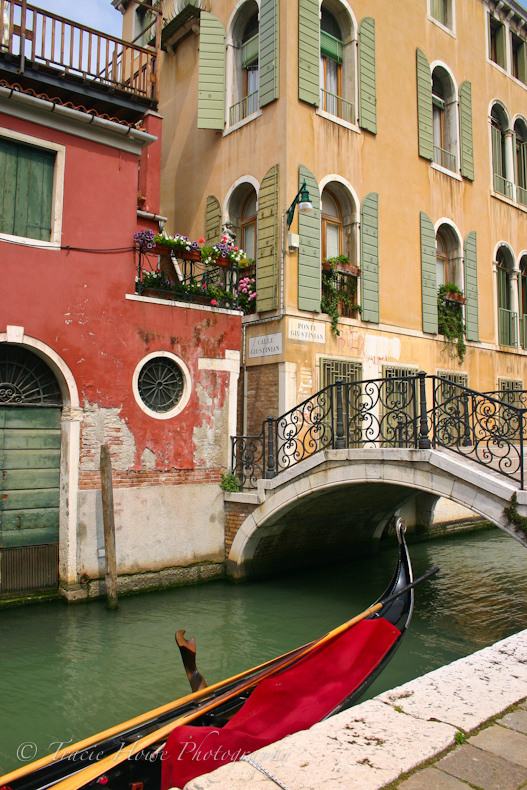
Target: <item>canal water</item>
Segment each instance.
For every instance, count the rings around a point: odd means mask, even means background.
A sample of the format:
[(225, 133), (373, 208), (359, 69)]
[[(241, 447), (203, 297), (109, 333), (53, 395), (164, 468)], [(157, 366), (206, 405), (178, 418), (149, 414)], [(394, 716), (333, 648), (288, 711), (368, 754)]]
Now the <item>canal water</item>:
[[(0, 775), (20, 765), (16, 752), (27, 758), (40, 757), (57, 749), (60, 742), (72, 742), (188, 693), (188, 685), (174, 640), (175, 630), (183, 628), (198, 641), (198, 666), (209, 684), (220, 680), (316, 638), (367, 607), (388, 584), (396, 559), (396, 547), (387, 547), (373, 557), (243, 585), (220, 582), (122, 598), (118, 611), (107, 611), (103, 602), (67, 606), (58, 602), (0, 611)], [(418, 588), (414, 619), (399, 652), (365, 695), (365, 699), (527, 628), (527, 550), (509, 537), (495, 529), (412, 545), (411, 552), (416, 577), (438, 564), (442, 572)]]

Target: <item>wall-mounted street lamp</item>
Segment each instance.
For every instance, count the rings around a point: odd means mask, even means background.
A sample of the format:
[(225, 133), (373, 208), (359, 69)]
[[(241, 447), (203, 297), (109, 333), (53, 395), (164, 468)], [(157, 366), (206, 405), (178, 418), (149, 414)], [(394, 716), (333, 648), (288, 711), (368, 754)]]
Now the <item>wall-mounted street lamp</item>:
[(291, 226), (293, 219), (295, 207), (298, 205), (298, 213), (310, 213), (314, 211), (314, 208), (311, 202), (305, 179), (295, 198), (287, 211), (287, 228)]

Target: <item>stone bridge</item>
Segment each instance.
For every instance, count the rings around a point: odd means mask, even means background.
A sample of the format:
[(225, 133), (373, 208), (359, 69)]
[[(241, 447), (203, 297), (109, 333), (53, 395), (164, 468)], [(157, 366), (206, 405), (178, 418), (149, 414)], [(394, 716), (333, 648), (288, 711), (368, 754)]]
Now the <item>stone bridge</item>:
[(527, 536), (509, 524), (503, 512), (515, 492), (517, 497), (517, 512), (527, 517), (527, 491), (521, 490), (520, 483), (445, 449), (371, 448), (363, 449), (324, 449), (271, 478), (256, 480), (256, 491), (225, 494), (226, 523), (227, 573), (232, 579), (239, 580), (337, 559), (344, 559), (373, 549), (394, 513), (414, 497), (425, 522), (439, 497), (450, 499), (498, 526), (526, 547)]

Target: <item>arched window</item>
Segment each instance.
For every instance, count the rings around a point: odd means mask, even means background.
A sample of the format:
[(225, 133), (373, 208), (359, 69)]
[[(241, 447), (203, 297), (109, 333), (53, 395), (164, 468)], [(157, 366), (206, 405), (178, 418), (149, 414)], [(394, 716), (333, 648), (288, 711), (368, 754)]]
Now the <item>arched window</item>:
[(358, 280), (356, 232), (357, 226), (354, 201), (346, 187), (338, 182), (331, 182), (329, 187), (324, 188), (321, 198), (322, 264), (322, 311), (334, 316), (336, 307), (340, 316), (355, 317), (358, 300)]
[(334, 2), (324, 2), (321, 7), (320, 42), (320, 109), (350, 123), (355, 123), (355, 113), (353, 101), (354, 93), (354, 52), (351, 45), (351, 23), (345, 10)]
[(322, 250), (323, 260), (340, 256), (342, 252), (342, 223), (341, 212), (337, 202), (331, 193), (326, 188), (322, 195)]
[(254, 187), (251, 183), (243, 182), (234, 189), (229, 199), (227, 209), (227, 216), (222, 229), (230, 238), (233, 244), (243, 249), (249, 259), (256, 260), (257, 254), (257, 195)]
[(514, 308), (517, 299), (513, 289), (516, 281), (512, 274), (514, 262), (511, 254), (507, 247), (503, 246), (498, 249), (496, 257), (497, 279), (498, 321), (498, 341), (500, 345), (515, 347), (517, 343), (517, 314)]
[(520, 262), (519, 287), (520, 324), (520, 343), (523, 349), (527, 349), (527, 255), (524, 255)]
[(516, 142), (516, 149), (515, 153), (516, 159), (516, 193), (517, 201), (527, 207), (527, 126), (524, 120), (518, 119), (514, 126)]
[(445, 68), (438, 66), (433, 70), (432, 79), (433, 125), (434, 159), (435, 164), (454, 172), (458, 171), (457, 160), (458, 132), (456, 93), (455, 87), (449, 74)]
[(256, 260), (256, 240), (257, 218), (257, 200), (256, 193), (254, 189), (247, 199), (243, 208), (241, 222), (241, 245), (248, 259)]
[(258, 111), (259, 107), (259, 18), (258, 7), (255, 0), (248, 0), (240, 9), (236, 16), (231, 29), (232, 45), (227, 47), (227, 93), (229, 109), (229, 126), (236, 124)]
[(506, 115), (502, 108), (496, 103), (492, 109), (491, 118), (492, 150), (493, 174), (493, 185), (494, 191), (511, 199), (513, 198), (513, 174), (510, 170), (509, 161), (507, 155), (507, 146), (512, 144), (512, 135), (505, 134), (509, 128), (509, 123)]
[(437, 287), (447, 284), (452, 284), (463, 290), (463, 273), (461, 243), (451, 226), (447, 224), (442, 224), (437, 231), (436, 236), (436, 269)]

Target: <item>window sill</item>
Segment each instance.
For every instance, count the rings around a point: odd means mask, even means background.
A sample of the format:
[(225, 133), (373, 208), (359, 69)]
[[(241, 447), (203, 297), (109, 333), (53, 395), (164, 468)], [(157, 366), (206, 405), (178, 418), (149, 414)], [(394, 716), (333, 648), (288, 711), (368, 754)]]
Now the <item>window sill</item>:
[(61, 248), (60, 242), (48, 242), (30, 238), (17, 236), (8, 234), (0, 233), (0, 241), (14, 244), (22, 246), (26, 246), (36, 248), (54, 250), (59, 251)]
[(487, 63), (489, 64), (496, 69), (502, 74), (508, 77), (512, 77), (511, 76), (507, 70), (507, 69), (499, 65), (499, 64), (487, 57)]
[(527, 89), (527, 84), (526, 84), (513, 75), (511, 74), (510, 76), (514, 83), (515, 83), (524, 89)]
[(454, 30), (445, 25), (431, 15), (427, 15), (428, 20), (430, 21), (442, 30), (456, 40), (457, 37)]
[(463, 181), (462, 177), (457, 173), (441, 166), (431, 161), (431, 168), (461, 182)]
[(316, 107), (316, 114), (323, 118), (341, 126), (345, 128), (360, 134), (361, 130), (357, 124), (352, 124), (338, 117)]
[(187, 309), (237, 316), (243, 316), (242, 310), (236, 310), (193, 303), (160, 298), (143, 296), (136, 294), (126, 294), (125, 297), (126, 300), (163, 305), (171, 307), (179, 307)]
[(262, 115), (262, 110), (261, 108), (245, 118), (222, 132), (224, 137), (244, 126)]
[(491, 196), (507, 204), (520, 210), (520, 211), (527, 212), (527, 207), (520, 203), (511, 199), (506, 196), (496, 192), (491, 188)]

